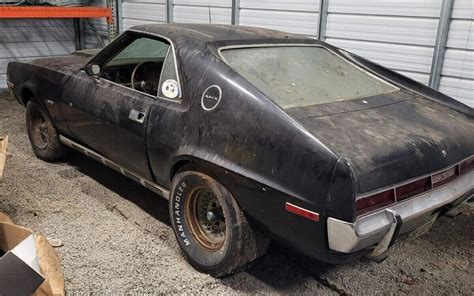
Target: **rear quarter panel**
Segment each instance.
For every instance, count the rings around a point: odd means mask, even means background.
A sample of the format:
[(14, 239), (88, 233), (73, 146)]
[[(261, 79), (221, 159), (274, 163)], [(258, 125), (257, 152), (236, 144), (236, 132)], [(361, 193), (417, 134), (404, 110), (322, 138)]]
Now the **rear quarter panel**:
[[(188, 160), (204, 163), (219, 181), (223, 183), (233, 194), (246, 215), (267, 234), (315, 258), (326, 259), (327, 249), (325, 221), (329, 190), (338, 157), (256, 89), (232, 70), (221, 60), (205, 49), (181, 52), (178, 59), (182, 68), (184, 97), (181, 106), (172, 106), (168, 109), (156, 108), (150, 113), (148, 132), (148, 148), (151, 167), (159, 184), (168, 186), (172, 177), (172, 167), (181, 161)], [(222, 90), (222, 97), (216, 108), (210, 111), (204, 110), (201, 105), (201, 98), (205, 90), (212, 85), (218, 85)], [(319, 223), (308, 220), (285, 211), (285, 205), (287, 201), (319, 213), (322, 217)], [(345, 199), (350, 206), (348, 216), (352, 215), (353, 202), (351, 191)], [(176, 112), (182, 108), (186, 111)]]

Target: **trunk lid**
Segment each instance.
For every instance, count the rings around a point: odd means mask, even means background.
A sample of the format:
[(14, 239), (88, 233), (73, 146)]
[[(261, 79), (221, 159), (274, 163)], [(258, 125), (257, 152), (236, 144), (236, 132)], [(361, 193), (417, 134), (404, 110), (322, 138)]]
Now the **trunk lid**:
[(309, 131), (338, 155), (348, 161), (358, 181), (358, 193), (363, 193), (429, 173), (452, 165), (474, 154), (474, 118), (407, 91), (398, 91), (389, 94), (342, 102), (293, 108), (284, 111), (297, 120)]

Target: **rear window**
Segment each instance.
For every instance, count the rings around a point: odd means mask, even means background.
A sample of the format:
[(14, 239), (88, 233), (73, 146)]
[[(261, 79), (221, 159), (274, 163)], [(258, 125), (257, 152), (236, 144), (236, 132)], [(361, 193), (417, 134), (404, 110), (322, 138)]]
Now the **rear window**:
[(221, 54), (229, 65), (242, 76), (258, 88), (277, 104), (285, 109), (296, 107), (343, 101), (372, 96), (392, 92), (399, 89), (371, 75), (324, 48), (315, 46), (269, 46), (265, 47), (235, 48), (222, 50)]

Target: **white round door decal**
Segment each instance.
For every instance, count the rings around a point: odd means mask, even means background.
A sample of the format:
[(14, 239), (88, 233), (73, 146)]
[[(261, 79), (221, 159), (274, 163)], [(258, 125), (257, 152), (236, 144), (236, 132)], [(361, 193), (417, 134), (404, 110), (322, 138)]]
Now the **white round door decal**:
[(165, 97), (172, 99), (176, 98), (179, 94), (178, 85), (177, 81), (176, 81), (172, 79), (167, 79), (162, 85), (162, 92)]

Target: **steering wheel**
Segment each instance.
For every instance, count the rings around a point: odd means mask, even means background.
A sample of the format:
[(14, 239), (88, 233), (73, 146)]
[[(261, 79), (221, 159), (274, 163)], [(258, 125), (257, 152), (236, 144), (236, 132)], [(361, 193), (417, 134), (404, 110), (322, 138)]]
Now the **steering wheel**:
[(154, 64), (158, 66), (160, 66), (160, 64), (156, 62), (150, 61), (146, 61), (140, 63), (133, 69), (131, 77), (131, 85), (133, 89), (137, 90), (141, 90), (146, 93), (148, 94), (155, 95), (158, 88), (159, 81), (159, 77), (157, 80), (156, 77), (160, 76), (155, 74), (155, 79), (146, 79), (146, 74), (144, 73), (141, 81), (136, 81), (136, 78), (138, 71), (139, 68), (146, 64)]

